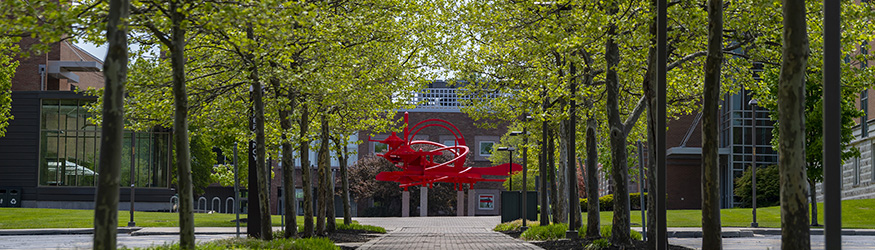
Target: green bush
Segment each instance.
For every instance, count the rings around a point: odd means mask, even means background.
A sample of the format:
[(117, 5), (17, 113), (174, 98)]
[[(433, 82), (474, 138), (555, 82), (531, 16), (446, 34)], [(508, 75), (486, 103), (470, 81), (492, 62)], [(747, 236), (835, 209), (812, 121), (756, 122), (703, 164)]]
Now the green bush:
[[(509, 231), (518, 230), (521, 226), (522, 228), (522, 219), (512, 221), (503, 223), (496, 225), (493, 231)], [(534, 221), (528, 220), (526, 225), (538, 225), (538, 221)]]
[[(613, 211), (613, 196), (614, 195), (610, 194), (605, 196), (599, 197), (599, 205), (600, 211)], [(636, 210), (641, 210), (640, 199), (640, 193), (630, 193), (631, 209)], [(581, 198), (579, 201), (581, 210), (583, 212), (588, 212), (587, 198)], [(645, 203), (646, 201), (647, 193), (644, 193), (645, 197)]]
[(562, 223), (558, 224), (553, 224), (542, 226), (539, 225), (533, 226), (522, 233), (520, 237), (524, 240), (548, 240), (561, 239), (565, 237), (565, 233), (567, 230), (567, 224)]
[[(779, 170), (777, 165), (773, 165), (769, 166), (760, 166), (757, 170), (757, 206), (761, 207), (776, 206), (780, 204), (780, 191)], [(741, 207), (747, 208), (752, 207), (752, 186), (751, 182), (752, 178), (752, 174), (749, 167), (744, 171), (742, 176), (735, 179), (735, 195), (740, 197), (741, 201)]]
[[(614, 195), (611, 194), (600, 197), (599, 198), (599, 207), (600, 211), (613, 211), (613, 196)], [(587, 198), (582, 198), (584, 199), (580, 199), (580, 207), (582, 212), (587, 212), (588, 210), (587, 202)]]
[(602, 238), (596, 240), (585, 246), (585, 250), (597, 250), (606, 249), (610, 247), (611, 245), (610, 241), (606, 238)]
[[(640, 210), (641, 208), (641, 193), (630, 193), (631, 209), (636, 210)], [(644, 194), (645, 204), (646, 206), (647, 198), (647, 194), (646, 192)]]
[[(610, 225), (603, 225), (600, 229), (600, 231), (601, 237), (606, 238), (610, 238), (612, 234), (612, 226)], [(638, 232), (634, 230), (630, 230), (630, 234), (631, 238), (635, 240), (639, 240), (639, 241), (643, 239), (643, 236)], [(579, 237), (584, 238), (586, 235), (586, 225), (583, 225), (578, 231), (578, 233)]]

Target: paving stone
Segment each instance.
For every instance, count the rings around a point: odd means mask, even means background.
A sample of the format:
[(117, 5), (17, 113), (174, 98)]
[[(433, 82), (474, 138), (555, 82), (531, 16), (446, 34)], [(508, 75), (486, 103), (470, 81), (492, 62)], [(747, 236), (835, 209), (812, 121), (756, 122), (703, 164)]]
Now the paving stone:
[(386, 228), (388, 232), (385, 236), (372, 240), (362, 245), (359, 249), (390, 249), (408, 250), (431, 249), (461, 249), (466, 250), (495, 249), (542, 249), (534, 245), (491, 230), (499, 221), (499, 217), (414, 217), (392, 218), (354, 218), (362, 224), (374, 225)]

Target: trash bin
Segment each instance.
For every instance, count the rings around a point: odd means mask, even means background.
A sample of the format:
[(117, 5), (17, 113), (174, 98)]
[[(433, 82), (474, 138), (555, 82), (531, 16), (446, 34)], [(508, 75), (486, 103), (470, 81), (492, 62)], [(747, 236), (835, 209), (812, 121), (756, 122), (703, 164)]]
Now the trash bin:
[(8, 199), (7, 194), (7, 189), (5, 188), (0, 187), (0, 207), (7, 207), (7, 203)]
[(21, 193), (20, 188), (11, 188), (7, 189), (7, 207), (21, 207)]

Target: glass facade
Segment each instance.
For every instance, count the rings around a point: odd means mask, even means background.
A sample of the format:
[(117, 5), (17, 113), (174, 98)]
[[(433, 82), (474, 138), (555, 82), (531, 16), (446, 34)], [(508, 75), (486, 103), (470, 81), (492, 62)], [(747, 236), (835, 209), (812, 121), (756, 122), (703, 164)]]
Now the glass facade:
[[(39, 179), (39, 186), (96, 186), (100, 145), (100, 130), (97, 124), (87, 121), (92, 115), (83, 107), (94, 100), (61, 99), (63, 100), (43, 100), (41, 110), (41, 125)], [(127, 187), (131, 186), (131, 169), (135, 170), (133, 184), (138, 187), (168, 187), (169, 177), (171, 136), (169, 132), (135, 132), (125, 131), (122, 152), (121, 179), (120, 186)]]
[[(728, 185), (721, 185), (725, 204), (730, 204), (734, 207), (740, 204), (740, 199), (734, 195), (734, 180), (742, 176), (744, 171), (754, 163), (752, 151), (753, 143), (752, 133), (756, 132), (756, 165), (765, 166), (777, 164), (778, 160), (777, 152), (772, 148), (771, 143), (773, 137), (772, 133), (774, 122), (770, 119), (769, 110), (756, 106), (755, 112), (749, 104), (751, 96), (749, 91), (744, 90), (739, 93), (727, 94), (722, 102), (721, 109), (720, 143), (722, 148), (729, 149), (728, 160), (722, 171), (724, 171), (722, 183)], [(753, 124), (756, 120), (755, 132)]]

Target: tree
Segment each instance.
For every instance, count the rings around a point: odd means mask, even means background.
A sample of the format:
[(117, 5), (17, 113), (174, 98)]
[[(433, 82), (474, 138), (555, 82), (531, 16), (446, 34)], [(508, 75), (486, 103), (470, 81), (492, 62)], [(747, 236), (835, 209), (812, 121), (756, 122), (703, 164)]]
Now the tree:
[(5, 47), (6, 45), (0, 42), (0, 68), (0, 137), (5, 136), (7, 126), (10, 120), (15, 119), (11, 114), (11, 105), (12, 101), (11, 96), (11, 80), (13, 77), (16, 69), (18, 65), (18, 61), (11, 61), (12, 58), (7, 55), (6, 52), (9, 48)]
[(120, 177), (121, 160), (124, 123), (124, 85), (127, 75), (128, 54), (127, 53), (128, 19), (130, 12), (130, 5), (128, 0), (111, 0), (109, 4), (109, 12), (106, 28), (106, 38), (109, 45), (103, 69), (105, 81), (103, 104), (103, 120), (101, 124), (101, 136), (99, 166), (99, 174), (96, 198), (95, 199), (93, 249), (116, 249), (116, 242), (118, 219), (118, 208)]
[(785, 0), (782, 5), (783, 15), (783, 52), (779, 82), (778, 98), (779, 126), (780, 131), (778, 156), (781, 160), (779, 164), (781, 185), (781, 213), (782, 235), (782, 249), (810, 249), (810, 239), (808, 223), (808, 208), (805, 175), (805, 129), (804, 124), (805, 82), (807, 62), (809, 53), (806, 18), (806, 5), (804, 0)]
[(723, 0), (708, 0), (708, 52), (705, 67), (703, 102), (702, 145), (702, 214), (703, 248), (712, 249), (722, 249), (720, 210), (720, 195), (719, 190), (720, 170), (718, 149), (720, 144), (718, 143), (719, 125), (719, 108), (721, 77), (721, 69), (723, 58), (722, 46), (723, 28)]

